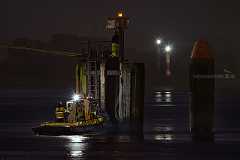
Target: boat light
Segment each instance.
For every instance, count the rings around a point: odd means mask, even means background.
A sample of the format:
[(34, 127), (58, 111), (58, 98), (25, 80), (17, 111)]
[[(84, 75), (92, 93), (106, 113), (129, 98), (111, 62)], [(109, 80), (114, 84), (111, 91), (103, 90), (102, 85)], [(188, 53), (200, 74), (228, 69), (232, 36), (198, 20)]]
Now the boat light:
[(74, 102), (75, 101), (79, 101), (81, 97), (79, 96), (81, 95), (75, 94), (74, 94), (72, 98)]

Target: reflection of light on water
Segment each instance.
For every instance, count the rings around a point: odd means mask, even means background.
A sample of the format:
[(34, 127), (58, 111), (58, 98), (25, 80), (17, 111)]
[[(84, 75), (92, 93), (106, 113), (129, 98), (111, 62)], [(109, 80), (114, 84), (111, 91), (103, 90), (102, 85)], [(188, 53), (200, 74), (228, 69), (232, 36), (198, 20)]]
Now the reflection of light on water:
[(156, 100), (155, 98), (156, 102), (159, 102), (157, 103), (162, 102), (162, 98), (156, 98)]
[(60, 136), (67, 139), (68, 140), (69, 140), (65, 146), (67, 151), (68, 151), (68, 152), (67, 156), (70, 157), (74, 157), (74, 158), (78, 157), (82, 157), (84, 155), (84, 151), (86, 151), (87, 147), (88, 147), (86, 141), (89, 138), (87, 137), (86, 137), (78, 135), (73, 135), (75, 136)]
[(154, 139), (160, 141), (169, 141), (173, 140), (174, 136), (173, 138), (173, 135), (169, 134), (158, 134), (160, 135), (156, 135)]
[(154, 131), (160, 132), (165, 131), (163, 132), (172, 131), (175, 129), (173, 127), (169, 127), (159, 126), (161, 127), (157, 126), (159, 127), (154, 127)]
[(70, 156), (73, 157), (81, 157), (83, 154), (83, 152), (81, 151), (70, 151)]
[(155, 97), (160, 98), (158, 97), (162, 97), (162, 93), (160, 92), (156, 92), (156, 93)]
[(168, 102), (168, 103), (172, 102), (172, 92), (168, 91), (164, 92), (155, 92), (155, 100), (157, 103), (164, 102)]
[(172, 96), (170, 95), (172, 94), (168, 93), (164, 96), (168, 98)]
[(74, 143), (78, 143), (83, 142), (89, 138), (87, 137), (86, 137), (78, 135), (73, 135), (75, 136), (58, 136), (66, 139), (68, 139), (70, 142)]
[(71, 136), (70, 138), (71, 142), (75, 143), (79, 142), (83, 142), (85, 140), (89, 138), (82, 136)]
[(172, 102), (172, 99), (170, 98), (166, 98), (165, 101), (168, 102)]
[(172, 96), (171, 92), (165, 92), (165, 101), (169, 103), (172, 102)]

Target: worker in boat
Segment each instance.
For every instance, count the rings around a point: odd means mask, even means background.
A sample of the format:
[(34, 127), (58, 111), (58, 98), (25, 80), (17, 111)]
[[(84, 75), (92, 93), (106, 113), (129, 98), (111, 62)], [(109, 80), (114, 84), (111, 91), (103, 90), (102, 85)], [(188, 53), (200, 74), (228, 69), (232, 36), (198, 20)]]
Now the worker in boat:
[(64, 122), (68, 123), (68, 118), (70, 114), (70, 112), (67, 107), (68, 106), (64, 106)]
[(77, 109), (76, 107), (77, 111), (76, 113), (77, 121), (81, 121), (84, 120), (84, 112), (83, 107), (84, 109), (83, 102), (82, 100), (76, 103), (76, 105)]
[(57, 104), (55, 111), (56, 118), (56, 122), (64, 122), (65, 117), (64, 116), (65, 111), (65, 107), (61, 101)]
[(92, 98), (94, 97), (88, 97), (90, 112), (90, 119), (95, 119), (96, 117), (96, 101)]

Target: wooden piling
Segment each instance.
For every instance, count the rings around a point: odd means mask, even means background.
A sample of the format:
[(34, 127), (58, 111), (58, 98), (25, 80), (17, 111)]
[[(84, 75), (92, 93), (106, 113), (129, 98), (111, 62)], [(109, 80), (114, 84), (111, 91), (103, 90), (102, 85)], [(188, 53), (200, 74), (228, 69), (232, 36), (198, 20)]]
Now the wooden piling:
[(80, 95), (85, 97), (85, 95), (86, 97), (88, 92), (87, 89), (87, 80), (86, 65), (85, 63), (81, 63), (83, 64), (78, 64), (76, 65), (75, 74), (76, 85), (75, 92), (76, 94), (80, 94)]
[(105, 63), (101, 63), (100, 66), (100, 106), (102, 111), (105, 112), (106, 112), (106, 105), (105, 101), (106, 103), (106, 97), (105, 99), (106, 95), (105, 91), (106, 81), (106, 75), (107, 77), (106, 72), (106, 65)]
[(144, 100), (145, 82), (145, 71), (144, 64), (142, 63), (135, 63), (132, 65), (131, 78), (131, 99), (130, 116), (131, 134), (138, 137), (139, 138), (143, 137), (143, 130), (144, 112)]
[(131, 95), (131, 64), (124, 63), (120, 63), (120, 73), (119, 96), (119, 106), (120, 106), (118, 110), (118, 121), (122, 122), (127, 121), (131, 120), (130, 119)]
[(115, 115), (119, 112), (115, 112), (118, 110), (119, 104), (119, 66), (119, 61), (118, 57), (112, 57), (114, 58), (109, 58), (106, 63), (106, 76), (105, 95), (106, 95), (105, 97), (106, 111), (109, 116), (111, 122), (116, 123), (114, 124), (118, 123), (117, 118), (116, 120), (117, 115)]

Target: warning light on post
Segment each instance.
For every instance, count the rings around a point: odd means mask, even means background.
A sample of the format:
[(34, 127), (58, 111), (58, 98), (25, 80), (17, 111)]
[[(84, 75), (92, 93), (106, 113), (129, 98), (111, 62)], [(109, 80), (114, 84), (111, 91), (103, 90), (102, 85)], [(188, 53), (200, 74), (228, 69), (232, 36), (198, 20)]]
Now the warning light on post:
[(123, 17), (123, 13), (122, 12), (118, 12), (118, 17)]

